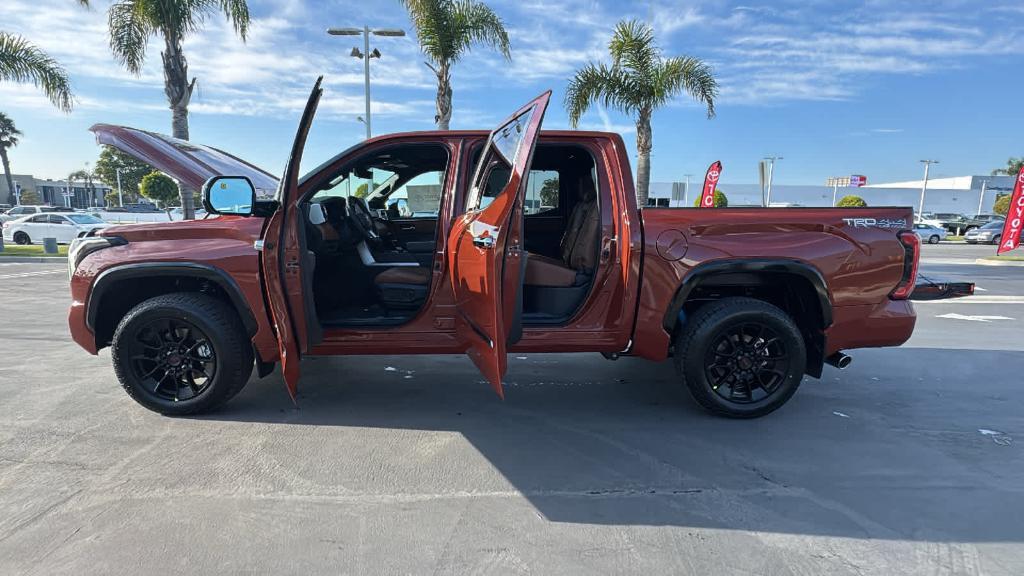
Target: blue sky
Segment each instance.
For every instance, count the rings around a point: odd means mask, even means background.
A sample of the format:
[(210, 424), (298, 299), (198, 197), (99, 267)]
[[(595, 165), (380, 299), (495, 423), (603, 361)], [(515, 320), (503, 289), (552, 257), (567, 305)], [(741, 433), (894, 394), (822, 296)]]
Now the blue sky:
[[(567, 128), (567, 117), (561, 104), (567, 79), (584, 62), (606, 58), (606, 45), (616, 20), (633, 16), (651, 21), (666, 55), (689, 54), (712, 63), (722, 85), (717, 117), (710, 121), (685, 95), (654, 115), (653, 180), (682, 180), (685, 173), (701, 176), (709, 163), (719, 158), (725, 164), (723, 182), (755, 182), (757, 160), (768, 154), (786, 157), (777, 167), (776, 183), (821, 184), (828, 175), (866, 174), (874, 182), (920, 178), (919, 158), (939, 158), (932, 176), (984, 173), (1004, 164), (1007, 157), (1024, 155), (1024, 111), (1019, 103), (1024, 89), (1024, 5), (1019, 0), (903, 2), (803, 1), (799, 2), (695, 1), (489, 0), (511, 34), (513, 59), (510, 63), (484, 48), (475, 49), (454, 71), (454, 128), (490, 128), (518, 106), (548, 88), (555, 92), (544, 126)], [(249, 0), (254, 19), (248, 43), (242, 44), (222, 18), (211, 18), (205, 31), (185, 42), (192, 73), (200, 78), (191, 113), (191, 139), (226, 149), (276, 173), (282, 168), (302, 106), (316, 75), (325, 74), (326, 92), (304, 161), (310, 167), (361, 140), (365, 129), (355, 118), (363, 112), (362, 62), (348, 56), (354, 39), (326, 36), (326, 26), (410, 27), (399, 1)], [(93, 0), (93, 10), (81, 10), (70, 0), (3, 0), (0, 4), (0, 30), (24, 35), (63, 63), (72, 76), (79, 104), (70, 116), (57, 112), (30, 86), (0, 85), (0, 106), (25, 133), (21, 145), (11, 152), (12, 171), (56, 179), (96, 158), (98, 151), (88, 127), (97, 121), (170, 132), (170, 115), (163, 92), (158, 42), (152, 42), (147, 67), (139, 78), (126, 73), (113, 62), (105, 37), (106, 0)], [(424, 65), (413, 37), (375, 39), (383, 58), (373, 62), (374, 133), (432, 128), (434, 76)], [(633, 154), (633, 120), (612, 110), (593, 109), (580, 127), (622, 132)]]

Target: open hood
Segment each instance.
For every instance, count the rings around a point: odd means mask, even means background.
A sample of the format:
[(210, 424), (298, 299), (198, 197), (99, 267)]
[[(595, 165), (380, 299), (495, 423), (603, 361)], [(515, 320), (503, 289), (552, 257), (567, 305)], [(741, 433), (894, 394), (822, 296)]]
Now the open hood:
[(275, 198), (278, 186), (278, 179), (269, 173), (233, 155), (217, 149), (155, 133), (132, 128), (105, 124), (96, 124), (89, 129), (95, 133), (98, 144), (110, 145), (148, 164), (174, 178), (184, 185), (199, 191), (203, 184), (212, 176), (244, 176), (249, 178), (255, 187), (258, 199), (267, 200)]

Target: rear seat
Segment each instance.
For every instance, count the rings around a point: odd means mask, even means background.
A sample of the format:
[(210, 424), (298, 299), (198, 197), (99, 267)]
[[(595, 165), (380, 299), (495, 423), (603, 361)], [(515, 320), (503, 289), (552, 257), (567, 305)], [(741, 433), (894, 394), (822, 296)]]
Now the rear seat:
[(589, 176), (580, 179), (578, 201), (571, 214), (560, 244), (560, 259), (534, 254), (528, 255), (524, 280), (526, 286), (554, 287), (568, 287), (584, 285), (588, 282), (596, 264), (596, 244), (598, 239), (600, 219), (596, 194), (592, 180)]

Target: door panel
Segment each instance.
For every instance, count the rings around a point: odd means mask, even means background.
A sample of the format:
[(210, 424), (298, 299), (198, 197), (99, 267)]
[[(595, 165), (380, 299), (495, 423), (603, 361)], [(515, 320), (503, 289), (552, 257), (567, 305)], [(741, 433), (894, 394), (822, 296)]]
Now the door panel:
[(303, 149), (322, 91), (322, 77), (317, 80), (308, 100), (298, 128), (278, 194), (279, 207), (270, 219), (264, 234), (262, 265), (271, 314), (278, 340), (282, 372), (288, 391), (294, 402), (300, 375), (300, 358), (319, 337), (318, 323), (310, 326), (306, 316), (313, 306), (312, 298), (307, 300), (308, 287), (314, 271), (309, 266), (299, 219), (305, 217), (297, 205), (298, 179)]
[(524, 175), (528, 172), (543, 116), (550, 99), (550, 90), (524, 106), (490, 135), (468, 192), (466, 211), (453, 225), (448, 241), (449, 268), (457, 307), (456, 337), (467, 349), (467, 353), (499, 395), (503, 397), (502, 379), (507, 367), (506, 351), (510, 331), (516, 325), (525, 255), (522, 249), (522, 216)]

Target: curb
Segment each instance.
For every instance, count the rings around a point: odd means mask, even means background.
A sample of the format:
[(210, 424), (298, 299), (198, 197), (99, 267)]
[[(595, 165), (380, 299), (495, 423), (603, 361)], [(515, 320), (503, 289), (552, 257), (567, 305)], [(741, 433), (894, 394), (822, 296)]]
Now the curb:
[(983, 258), (975, 259), (976, 264), (991, 266), (1024, 267), (1024, 261), (1004, 260), (998, 260)]
[(40, 257), (18, 256), (0, 256), (0, 263), (57, 263), (66, 265), (67, 261), (67, 257), (60, 256), (56, 257)]

